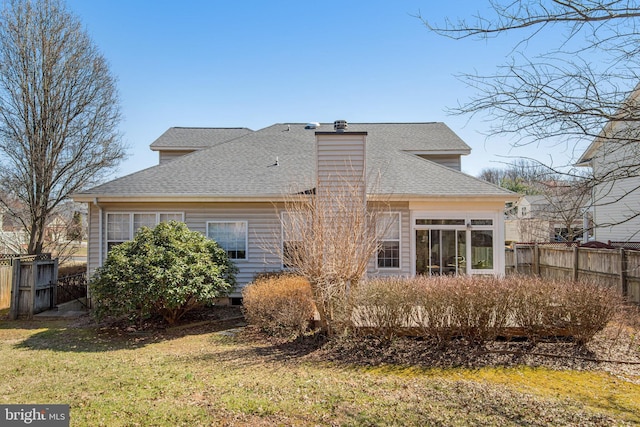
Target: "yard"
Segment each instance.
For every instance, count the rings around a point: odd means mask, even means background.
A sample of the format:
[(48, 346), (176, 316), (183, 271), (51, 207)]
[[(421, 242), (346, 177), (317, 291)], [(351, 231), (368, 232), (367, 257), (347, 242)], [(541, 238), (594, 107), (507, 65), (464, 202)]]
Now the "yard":
[[(321, 346), (313, 342), (272, 342), (246, 329), (232, 330), (236, 322), (212, 323), (153, 332), (106, 330), (84, 320), (0, 321), (0, 403), (70, 403), (72, 426), (330, 425), (631, 425), (640, 423), (640, 345), (636, 331), (620, 325), (610, 328), (587, 349), (579, 350), (567, 343), (530, 345), (526, 343), (512, 343), (494, 347), (435, 350), (425, 342), (398, 339), (390, 345), (373, 340), (331, 343)], [(595, 363), (593, 359), (623, 359), (631, 363)]]

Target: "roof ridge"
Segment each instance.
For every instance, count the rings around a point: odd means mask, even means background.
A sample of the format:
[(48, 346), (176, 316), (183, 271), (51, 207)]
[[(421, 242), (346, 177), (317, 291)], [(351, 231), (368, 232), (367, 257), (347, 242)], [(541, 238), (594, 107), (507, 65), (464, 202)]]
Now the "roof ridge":
[(196, 126), (173, 126), (169, 129), (244, 129), (254, 131), (250, 128), (246, 127), (216, 127)]

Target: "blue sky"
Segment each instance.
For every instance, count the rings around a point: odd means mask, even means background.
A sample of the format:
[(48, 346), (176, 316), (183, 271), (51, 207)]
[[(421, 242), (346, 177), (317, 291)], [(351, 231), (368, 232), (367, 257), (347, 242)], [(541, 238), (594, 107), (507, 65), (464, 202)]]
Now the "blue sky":
[(198, 0), (171, 1), (159, 0), (67, 0), (68, 9), (80, 18), (95, 43), (110, 63), (113, 74), (117, 77), (124, 118), (120, 127), (130, 155), (115, 175), (120, 176), (157, 164), (157, 154), (147, 147), (170, 126), (224, 127), (247, 127), (256, 130), (277, 122), (332, 122), (338, 118), (354, 122), (444, 122), (472, 147), (472, 154), (463, 159), (463, 171), (476, 176), (484, 167), (500, 167), (506, 156), (530, 156), (544, 161), (553, 156), (556, 162), (564, 156), (560, 148), (539, 147), (511, 150), (507, 140), (486, 140), (481, 133), (487, 126), (486, 119), (450, 116), (445, 109), (469, 98), (475, 92), (454, 76), (466, 72), (489, 72), (504, 61), (510, 50), (509, 39), (486, 42), (449, 40), (430, 33), (415, 16), (419, 13), (433, 21), (442, 22), (445, 18), (468, 17), (484, 5), (485, 1), (457, 0), (447, 2), (382, 0), (304, 2), (300, 1)]

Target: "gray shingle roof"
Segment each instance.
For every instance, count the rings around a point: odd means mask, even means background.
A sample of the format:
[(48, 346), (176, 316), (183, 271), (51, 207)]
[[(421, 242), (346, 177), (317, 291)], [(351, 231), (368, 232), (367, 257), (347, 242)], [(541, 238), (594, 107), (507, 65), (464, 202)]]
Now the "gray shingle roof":
[[(208, 148), (106, 183), (83, 192), (77, 196), (124, 197), (163, 197), (168, 199), (186, 197), (276, 197), (285, 194), (312, 189), (315, 176), (315, 131), (333, 131), (333, 125), (325, 124), (316, 129), (305, 129), (305, 124), (291, 123), (274, 125), (225, 142), (217, 142)], [(512, 193), (491, 184), (409, 153), (406, 151), (446, 151), (466, 153), (471, 149), (443, 123), (350, 123), (347, 131), (367, 131), (367, 168), (370, 175), (379, 172), (381, 177), (375, 188), (377, 193), (403, 195), (408, 197), (431, 196), (491, 196), (511, 198)], [(190, 137), (188, 129), (182, 128), (177, 132), (187, 143)], [(193, 131), (193, 139), (203, 135), (200, 128)]]
[(197, 128), (171, 127), (154, 141), (150, 146), (151, 150), (172, 149), (200, 149), (208, 147), (240, 137), (252, 132), (252, 130), (247, 128)]

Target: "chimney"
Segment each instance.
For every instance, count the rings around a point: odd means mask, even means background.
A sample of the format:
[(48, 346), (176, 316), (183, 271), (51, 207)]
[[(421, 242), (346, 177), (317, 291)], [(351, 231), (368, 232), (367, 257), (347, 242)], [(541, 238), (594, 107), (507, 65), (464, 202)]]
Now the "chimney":
[(335, 132), (316, 131), (316, 194), (321, 195), (339, 194), (349, 192), (359, 194), (350, 194), (364, 203), (366, 191), (366, 142), (367, 132), (358, 131), (352, 132), (346, 131), (347, 125), (347, 120), (335, 120), (334, 125)]

